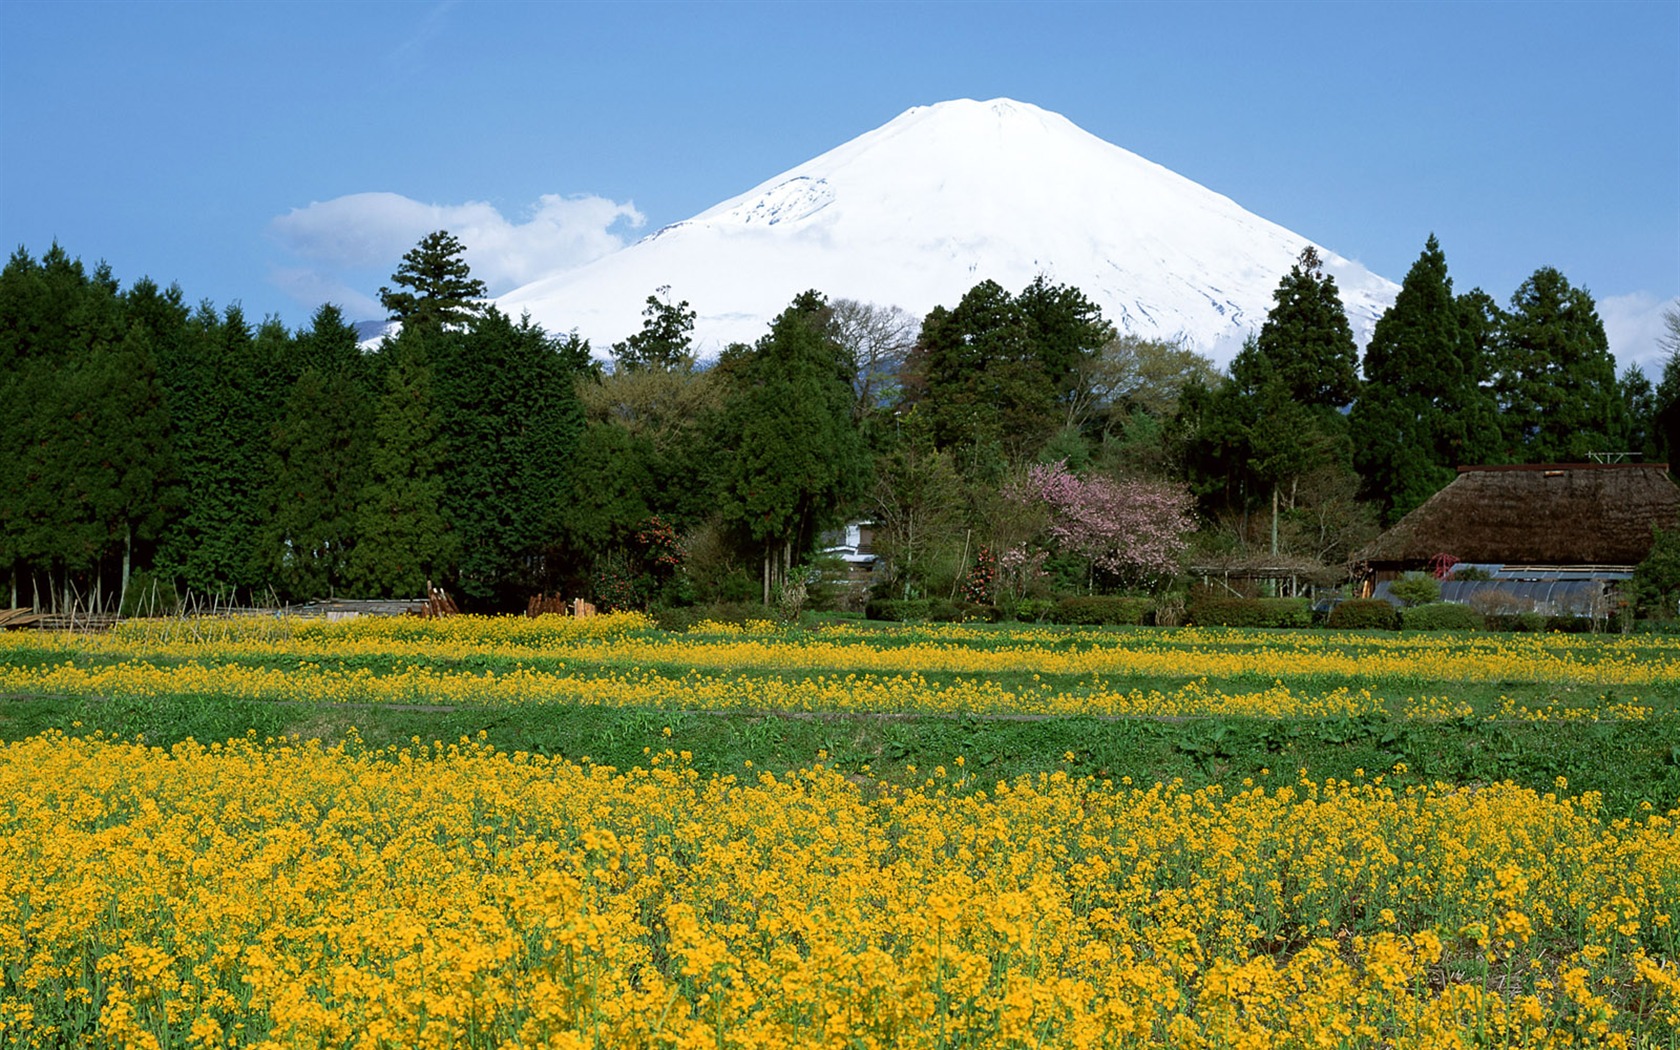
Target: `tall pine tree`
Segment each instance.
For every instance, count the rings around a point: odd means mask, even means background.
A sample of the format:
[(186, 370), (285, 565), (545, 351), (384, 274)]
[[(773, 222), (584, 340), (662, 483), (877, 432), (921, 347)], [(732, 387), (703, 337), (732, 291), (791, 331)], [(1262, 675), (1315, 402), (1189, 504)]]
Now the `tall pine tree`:
[(1415, 508), (1454, 478), (1458, 464), (1486, 462), (1498, 450), (1500, 426), (1491, 397), (1478, 381), (1483, 370), (1465, 308), (1454, 295), (1443, 252), (1433, 234), (1406, 277), (1392, 307), (1379, 319), (1364, 359), (1365, 385), (1348, 418), (1355, 466), (1362, 477), (1362, 495), (1376, 503), (1388, 525)]
[(1503, 417), (1507, 445), (1519, 460), (1529, 462), (1584, 462), (1594, 453), (1627, 451), (1629, 425), (1605, 331), (1590, 293), (1574, 286), (1558, 270), (1544, 266), (1527, 279), (1513, 295), (1510, 312), (1504, 315), (1496, 350), (1498, 373), (1493, 386)]

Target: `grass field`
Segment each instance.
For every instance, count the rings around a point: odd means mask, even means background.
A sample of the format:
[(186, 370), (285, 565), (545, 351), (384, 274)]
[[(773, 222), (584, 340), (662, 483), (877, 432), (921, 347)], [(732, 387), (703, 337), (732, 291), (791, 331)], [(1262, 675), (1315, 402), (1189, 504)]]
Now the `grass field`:
[(1473, 635), (947, 626), (713, 624), (676, 636), (625, 615), (591, 620), (165, 621), (93, 636), (0, 635), (0, 1046), (369, 1046), (1675, 1046), (1680, 1025), (1673, 916), (1680, 914), (1680, 641), (1645, 636)]

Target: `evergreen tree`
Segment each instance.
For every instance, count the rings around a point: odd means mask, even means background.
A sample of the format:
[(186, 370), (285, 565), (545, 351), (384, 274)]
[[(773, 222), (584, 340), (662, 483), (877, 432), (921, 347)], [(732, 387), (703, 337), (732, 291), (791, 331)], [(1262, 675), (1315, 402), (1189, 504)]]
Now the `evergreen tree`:
[(1558, 270), (1546, 266), (1536, 271), (1513, 295), (1511, 312), (1504, 315), (1497, 346), (1498, 373), (1493, 388), (1503, 414), (1507, 441), (1526, 462), (1583, 462), (1593, 453), (1626, 451), (1629, 427), (1611, 353), (1593, 299), (1585, 289), (1574, 288)]
[(1348, 418), (1356, 468), (1362, 477), (1362, 493), (1379, 505), (1386, 523), (1392, 524), (1451, 481), (1460, 463), (1485, 462), (1498, 446), (1498, 420), (1491, 398), (1479, 384), (1478, 350), (1465, 308), (1454, 296), (1444, 256), (1433, 234), (1408, 273), (1394, 304), (1378, 322), (1364, 359), (1366, 383)]
[(286, 399), (283, 412), (271, 430), (271, 484), (263, 544), (268, 573), (284, 597), (297, 600), (317, 599), (342, 590), (350, 581), (351, 553), (356, 543), (357, 505), (366, 484), (373, 402), (365, 385), (365, 368), (354, 333), (337, 308), (329, 304), (317, 310), (310, 329), (296, 338), (294, 358), (303, 366)]
[(921, 334), (907, 357), (903, 387), (906, 401), (926, 411), (938, 448), (958, 450), (969, 474), (996, 472), (999, 457), (1023, 457), (1040, 447), (1062, 424), (1065, 402), (1075, 395), (1082, 367), (1115, 333), (1078, 289), (1051, 285), (1039, 277), (1017, 298), (989, 279), (973, 287), (952, 310), (937, 306), (923, 321)]
[[(1179, 424), (1187, 430), (1186, 457), (1190, 483), (1210, 514), (1235, 513), (1245, 524), (1251, 511), (1262, 510), (1269, 526), (1263, 544), (1270, 552), (1287, 552), (1286, 527), (1295, 519), (1313, 518), (1312, 500), (1319, 494), (1338, 499), (1352, 473), (1346, 418), (1339, 409), (1357, 394), (1356, 349), (1332, 279), (1323, 273), (1316, 252), (1310, 246), (1280, 284), (1267, 320), (1233, 360), (1230, 382), (1212, 391), (1195, 384), (1185, 389)], [(1319, 529), (1307, 553), (1315, 557), (1344, 552), (1350, 542)]]
[(1664, 311), (1665, 332), (1658, 342), (1667, 354), (1659, 381), (1653, 393), (1651, 437), (1655, 459), (1676, 466), (1676, 460), (1680, 458), (1680, 307), (1672, 307)]
[(170, 414), (176, 428), (176, 457), (185, 491), (183, 512), (159, 549), (159, 564), (194, 591), (228, 598), (255, 595), (269, 582), (261, 538), (268, 508), (270, 431), (282, 398), (278, 381), (283, 362), (289, 357), (290, 336), (272, 320), (253, 333), (238, 306), (230, 306), (220, 315), (206, 302), (192, 316), (164, 377)]
[(453, 446), (445, 468), (445, 513), (460, 543), (454, 581), (463, 595), (480, 603), (510, 604), (546, 583), (543, 549), (559, 536), (565, 502), (572, 497), (570, 463), (583, 427), (582, 409), (576, 393), (581, 342), (553, 341), (527, 318), (516, 324), (492, 307), (466, 332), (444, 332), (432, 343), (439, 407)]
[(435, 402), (425, 334), (406, 328), (396, 339), (388, 341), (382, 352), (390, 358), (385, 367), (385, 385), (375, 412), (367, 481), (356, 509), (355, 533), (358, 541), (351, 554), (351, 577), (356, 586), (375, 596), (422, 596), (428, 580), (439, 581), (452, 563), (459, 543), (448, 527), (443, 511), (445, 485), (442, 469), (447, 455)]
[(730, 450), (717, 463), (717, 491), (724, 517), (763, 556), (766, 601), (772, 585), (785, 579), (795, 561), (812, 548), (820, 530), (836, 520), (863, 492), (869, 469), (863, 443), (852, 421), (852, 381), (847, 353), (832, 338), (826, 303), (820, 293), (804, 292), (774, 320), (769, 331), (748, 354), (726, 355), (731, 391), (721, 418), (717, 448)]
[(430, 331), (463, 329), (482, 313), (481, 301), (488, 294), (484, 282), (472, 277), (464, 256), (466, 247), (448, 232), (439, 230), (429, 234), (407, 253), (391, 279), (396, 288), (381, 287), (380, 300), (390, 319), (408, 327), (418, 327)]
[(619, 370), (655, 369), (667, 371), (692, 368), (693, 360), (691, 335), (696, 316), (686, 300), (673, 304), (669, 301), (669, 286), (662, 286), (656, 295), (648, 295), (643, 313), (643, 329), (612, 346), (611, 353)]
[(1353, 401), (1358, 392), (1357, 349), (1333, 277), (1324, 272), (1317, 250), (1309, 245), (1274, 293), (1274, 304), (1261, 328), (1256, 341), (1256, 351), (1267, 360), (1292, 399), (1301, 405), (1340, 408)]

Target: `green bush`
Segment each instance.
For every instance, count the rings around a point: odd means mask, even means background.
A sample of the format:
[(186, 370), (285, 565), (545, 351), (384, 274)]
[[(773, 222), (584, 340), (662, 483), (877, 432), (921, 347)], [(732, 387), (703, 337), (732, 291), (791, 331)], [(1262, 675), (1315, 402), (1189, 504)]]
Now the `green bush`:
[(1418, 630), (1476, 630), (1484, 628), (1483, 617), (1467, 606), (1459, 603), (1435, 602), (1402, 609), (1400, 614), (1402, 629), (1409, 631)]
[(1254, 627), (1310, 627), (1312, 620), (1310, 604), (1307, 599), (1205, 597), (1197, 600), (1190, 606), (1187, 615), (1188, 622), (1197, 626)]
[(930, 603), (928, 599), (872, 599), (866, 603), (864, 611), (866, 619), (872, 620), (905, 622), (928, 619), (928, 608)]
[(1488, 630), (1525, 633), (1555, 632), (1560, 633), (1588, 633), (1594, 628), (1590, 617), (1563, 615), (1550, 616), (1537, 612), (1520, 613), (1489, 616), (1485, 618)]
[(774, 612), (758, 602), (715, 602), (691, 606), (653, 608), (651, 614), (657, 626), (665, 631), (682, 632), (703, 621), (743, 625), (752, 621), (772, 620), (776, 618)]
[(1152, 601), (1145, 598), (1110, 596), (1080, 596), (1065, 599), (1057, 604), (1051, 616), (1051, 621), (1060, 624), (1087, 625), (1142, 625), (1153, 606)]
[(1325, 625), (1333, 629), (1372, 629), (1397, 630), (1401, 627), (1399, 611), (1384, 599), (1351, 599), (1339, 603), (1331, 610)]
[(1054, 599), (1040, 599), (1026, 598), (1017, 602), (1013, 609), (1014, 618), (1019, 621), (1035, 623), (1044, 622), (1052, 617), (1058, 605)]
[(1390, 593), (1408, 607), (1421, 606), (1438, 602), (1441, 594), (1441, 588), (1439, 582), (1429, 575), (1421, 572), (1409, 572), (1390, 584)]

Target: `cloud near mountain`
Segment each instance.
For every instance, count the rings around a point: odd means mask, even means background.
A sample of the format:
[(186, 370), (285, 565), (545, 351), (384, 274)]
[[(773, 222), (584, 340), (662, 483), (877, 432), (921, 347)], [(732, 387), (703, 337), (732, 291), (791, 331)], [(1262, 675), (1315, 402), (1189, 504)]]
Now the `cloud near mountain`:
[(356, 193), (295, 209), (271, 221), (271, 234), (299, 262), (276, 270), (274, 278), (296, 298), (311, 305), (331, 299), (356, 309), (356, 300), (369, 298), (351, 290), (364, 282), (365, 270), (389, 275), (403, 255), (429, 232), (446, 228), (467, 246), (467, 259), (473, 271), (496, 294), (541, 277), (584, 264), (623, 248), (627, 233), (645, 225), (645, 216), (630, 202), (617, 202), (596, 195), (543, 195), (523, 221), (510, 221), (491, 203), (427, 204), (393, 192)]

